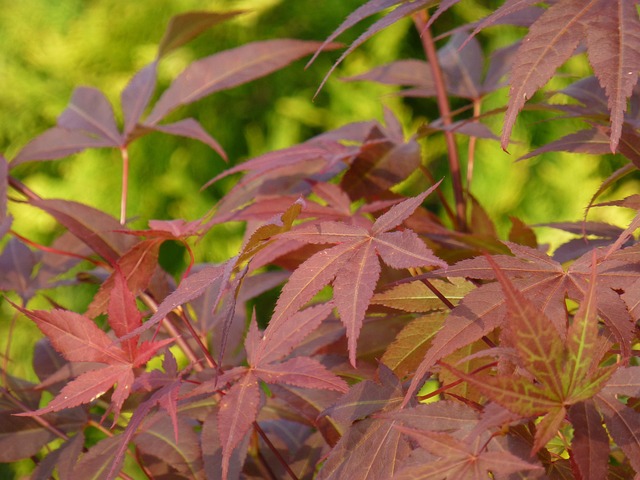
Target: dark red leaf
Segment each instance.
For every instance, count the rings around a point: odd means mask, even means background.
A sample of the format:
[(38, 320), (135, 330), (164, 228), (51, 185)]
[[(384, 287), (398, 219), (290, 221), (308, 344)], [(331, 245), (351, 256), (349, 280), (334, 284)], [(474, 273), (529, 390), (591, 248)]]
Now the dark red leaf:
[[(145, 466), (152, 474), (159, 475), (168, 470), (177, 478), (184, 475), (188, 478), (203, 478), (203, 466), (199, 439), (199, 435), (194, 430), (190, 422), (182, 416), (178, 418), (178, 432), (174, 435), (174, 427), (170, 418), (162, 412), (158, 412), (146, 418), (139, 432), (134, 438), (134, 442), (145, 461)], [(180, 441), (176, 441), (176, 435)]]
[(569, 418), (574, 428), (574, 436), (571, 443), (571, 449), (574, 461), (577, 465), (583, 480), (595, 480), (607, 477), (609, 454), (609, 439), (606, 431), (603, 426), (600, 414), (591, 400), (572, 405), (568, 412)]
[(168, 25), (159, 46), (157, 55), (158, 59), (164, 56), (168, 53), (180, 47), (215, 25), (221, 23), (242, 13), (242, 10), (222, 12), (195, 11), (173, 16)]

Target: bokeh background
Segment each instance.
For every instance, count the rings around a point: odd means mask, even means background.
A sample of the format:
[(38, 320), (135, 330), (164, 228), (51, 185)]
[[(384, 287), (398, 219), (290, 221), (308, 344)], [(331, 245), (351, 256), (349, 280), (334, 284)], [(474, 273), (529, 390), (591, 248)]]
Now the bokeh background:
[[(175, 14), (193, 10), (247, 9), (247, 14), (213, 28), (166, 57), (160, 64), (156, 98), (191, 61), (247, 42), (275, 38), (323, 40), (364, 0), (248, 0), (241, 1), (163, 0), (146, 1), (100, 0), (0, 0), (0, 151), (10, 160), (33, 137), (54, 125), (76, 86), (85, 85), (101, 89), (113, 104), (119, 117), (119, 94), (133, 75), (153, 59), (168, 20)], [(404, 99), (392, 94), (398, 89), (366, 82), (342, 82), (341, 78), (361, 74), (378, 65), (402, 58), (423, 58), (420, 40), (409, 18), (391, 26), (362, 45), (341, 64), (314, 101), (313, 95), (340, 52), (323, 53), (306, 71), (303, 60), (265, 78), (204, 99), (174, 112), (170, 119), (195, 117), (228, 153), (231, 164), (304, 141), (314, 135), (356, 121), (382, 118), (384, 105), (392, 109), (402, 119), (407, 135), (413, 134), (421, 124), (439, 117), (435, 102), (428, 99)], [(479, 141), (472, 192), (491, 215), (504, 239), (510, 227), (509, 216), (516, 216), (529, 224), (581, 220), (587, 203), (604, 178), (624, 163), (620, 158), (553, 153), (517, 163), (517, 157), (583, 126), (576, 121), (548, 122), (549, 114), (525, 111), (516, 126), (511, 156), (503, 152), (495, 141)], [(131, 144), (129, 209), (133, 227), (146, 228), (147, 219), (196, 219), (207, 213), (238, 177), (231, 177), (201, 192), (201, 185), (228, 167), (216, 153), (197, 141), (153, 133)], [(91, 150), (59, 161), (28, 163), (11, 172), (44, 198), (66, 198), (87, 203), (118, 217), (120, 200), (121, 160), (117, 150)], [(10, 327), (13, 314), (4, 301), (0, 307), (0, 352), (5, 353), (8, 339), (12, 336), (10, 372), (34, 380), (30, 366), (32, 339), (40, 334), (30, 323)], [(198, 262), (221, 262), (237, 253), (243, 229), (239, 223), (217, 227), (195, 247)], [(52, 218), (28, 206), (11, 204), (15, 231), (37, 242), (48, 245), (61, 231)], [(463, 0), (435, 23), (436, 35), (489, 14), (502, 1)], [(486, 54), (525, 35), (526, 29), (514, 27), (492, 27), (478, 36)], [(426, 163), (436, 177), (447, 174), (446, 150), (442, 138), (431, 137), (422, 143)], [(559, 89), (590, 72), (585, 56), (579, 55), (561, 69), (561, 74), (548, 85), (547, 90)], [(594, 209), (589, 218), (624, 226), (632, 214), (621, 209)], [(90, 298), (60, 289), (56, 298), (63, 306), (80, 311)], [(638, 190), (638, 175), (630, 177), (609, 192), (605, 198), (621, 198)], [(169, 245), (163, 254), (172, 269), (184, 269), (185, 251)], [(540, 242), (557, 246), (569, 237), (558, 230), (538, 228)], [(0, 465), (0, 478), (19, 478), (31, 469), (29, 461), (9, 467)], [(486, 99), (485, 111), (505, 105), (509, 91), (505, 87)], [(338, 38), (348, 45), (372, 23), (368, 19)], [(501, 117), (487, 119), (487, 125), (499, 136)], [(460, 154), (465, 155), (467, 140), (461, 139)]]

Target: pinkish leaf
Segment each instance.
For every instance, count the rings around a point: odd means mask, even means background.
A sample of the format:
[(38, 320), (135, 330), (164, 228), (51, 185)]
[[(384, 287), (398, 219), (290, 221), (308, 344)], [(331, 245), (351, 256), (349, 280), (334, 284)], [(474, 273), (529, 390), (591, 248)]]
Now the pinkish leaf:
[(131, 332), (122, 339), (124, 340), (140, 334), (158, 323), (175, 308), (196, 298), (204, 293), (206, 289), (214, 284), (219, 291), (221, 288), (221, 278), (227, 263), (222, 265), (212, 266), (208, 266), (184, 279), (173, 293), (167, 296), (158, 307), (158, 310), (139, 328)]
[(308, 63), (307, 67), (314, 62), (317, 57), (330, 43), (347, 30), (364, 19), (402, 2), (404, 0), (370, 0), (365, 4), (360, 6), (350, 14), (336, 30), (322, 43)]
[(357, 341), (365, 314), (368, 307), (380, 274), (381, 269), (372, 242), (364, 242), (340, 270), (337, 274), (334, 283), (334, 301), (336, 305), (341, 319), (347, 331), (349, 358), (352, 365), (356, 366), (356, 359)]
[[(627, 102), (638, 79), (638, 68), (640, 64), (640, 49), (637, 44), (640, 37), (640, 22), (635, 2), (628, 0), (600, 0), (599, 5), (595, 6), (587, 19), (585, 33), (589, 60), (597, 77), (607, 96), (611, 120), (610, 151), (615, 154), (622, 129), (625, 112), (627, 108)], [(602, 9), (606, 9), (607, 13), (602, 16)]]
[(28, 310), (13, 304), (15, 308), (32, 320), (49, 339), (56, 350), (64, 356), (68, 361), (87, 362), (97, 362), (117, 365), (126, 364), (128, 360), (124, 351), (114, 345), (112, 339), (108, 337), (106, 333), (99, 329), (93, 321), (86, 317), (71, 311), (56, 309), (49, 312), (40, 310)]
[(326, 285), (332, 281), (338, 271), (351, 257), (357, 249), (357, 245), (346, 243), (319, 252), (312, 256), (295, 270), (284, 287), (278, 300), (270, 322), (276, 328), (282, 328), (280, 323), (285, 322)]
[(108, 100), (101, 91), (91, 87), (77, 87), (73, 93), (70, 103), (57, 120), (57, 126), (74, 131), (83, 131), (97, 136), (111, 142), (113, 146), (120, 146), (123, 140), (122, 136), (119, 131), (116, 124), (112, 107)]
[(381, 233), (373, 239), (373, 244), (377, 252), (385, 263), (390, 266), (397, 269), (405, 268), (435, 266), (438, 267), (447, 267), (446, 263), (438, 258), (432, 252), (418, 236), (413, 231), (407, 230), (399, 232), (389, 232)]
[(435, 96), (435, 88), (431, 74), (431, 70), (428, 63), (423, 60), (406, 59), (396, 61), (374, 68), (363, 74), (341, 79), (344, 81), (372, 81), (384, 84), (403, 86), (412, 86), (418, 88), (427, 95)]
[(27, 144), (10, 163), (10, 168), (13, 168), (23, 163), (41, 160), (51, 160), (66, 157), (89, 148), (113, 147), (114, 143), (110, 139), (92, 137), (78, 130), (70, 130), (59, 127), (53, 127), (38, 136)]
[(517, 115), (529, 98), (552, 77), (556, 69), (562, 65), (574, 52), (582, 36), (582, 22), (584, 18), (599, 0), (566, 0), (550, 7), (532, 26), (527, 36), (522, 43), (515, 58), (511, 71), (510, 86), (510, 99), (504, 122), (501, 145), (503, 149), (507, 149), (512, 130)]
[[(121, 94), (121, 103), (124, 119), (124, 132), (127, 137), (131, 135), (139, 122), (144, 111), (147, 107), (156, 86), (157, 70), (157, 61), (154, 61), (139, 71), (129, 82)], [(127, 141), (131, 141), (128, 137)]]
[(281, 363), (274, 363), (261, 365), (252, 369), (260, 379), (268, 383), (280, 384), (284, 384), (307, 388), (334, 390), (343, 393), (348, 392), (348, 386), (346, 382), (330, 371), (316, 360), (306, 357), (296, 357)]
[(409, 198), (398, 204), (393, 206), (391, 209), (377, 219), (372, 228), (372, 234), (376, 234), (388, 231), (400, 225), (405, 220), (421, 205), (425, 198), (437, 188), (443, 180), (440, 181), (425, 191), (415, 197)]
[(234, 87), (264, 76), (286, 66), (292, 62), (315, 51), (320, 43), (308, 41), (284, 39), (255, 42), (221, 52), (192, 63), (174, 80), (172, 84), (163, 94), (146, 120), (147, 124), (154, 125), (177, 107), (190, 103), (218, 91)]
[(149, 128), (165, 133), (198, 140), (212, 148), (215, 151), (226, 161), (229, 161), (226, 153), (219, 143), (205, 131), (201, 124), (192, 118), (188, 118), (174, 123), (169, 124), (155, 125)]
[(107, 392), (114, 384), (118, 383), (116, 398), (113, 399), (115, 412), (118, 413), (122, 404), (130, 392), (133, 381), (133, 376), (131, 365), (123, 364), (115, 364), (84, 373), (66, 385), (54, 399), (45, 407), (32, 412), (17, 414), (23, 416), (38, 416), (87, 403), (89, 403)]
[(235, 384), (229, 390), (220, 402), (220, 408), (218, 412), (218, 428), (222, 450), (222, 478), (227, 480), (229, 471), (231, 457), (233, 452), (251, 428), (252, 423), (256, 420), (261, 402), (261, 392), (256, 378), (252, 373), (247, 373)]
[[(131, 332), (142, 324), (142, 316), (137, 307), (135, 296), (132, 294), (127, 285), (123, 273), (116, 269), (113, 275), (114, 285), (109, 294), (108, 313), (108, 321), (117, 337), (121, 337)], [(126, 354), (129, 361), (133, 361), (136, 355), (138, 338), (134, 337), (122, 342), (122, 347)]]
[[(316, 92), (316, 96), (335, 69), (349, 54), (368, 39), (381, 30), (391, 25), (399, 20), (412, 14), (426, 7), (433, 2), (430, 0), (414, 0), (405, 2), (401, 0), (371, 0), (369, 2), (352, 13), (343, 24), (325, 43), (338, 35), (361, 20), (383, 9), (394, 5), (398, 5), (395, 9), (377, 21), (355, 40), (333, 65), (324, 78)], [(318, 51), (326, 49), (325, 44), (323, 44)]]
[(51, 215), (74, 235), (111, 264), (115, 264), (120, 255), (126, 251), (132, 243), (131, 238), (121, 233), (116, 233), (124, 229), (115, 218), (101, 211), (80, 203), (65, 200), (51, 199), (31, 199), (29, 203), (34, 206), (43, 210)]
[(543, 470), (540, 466), (529, 463), (506, 451), (498, 452), (491, 452), (486, 449), (488, 441), (486, 436), (468, 440), (460, 440), (447, 433), (430, 431), (418, 430), (411, 428), (396, 426), (396, 429), (414, 438), (425, 451), (442, 458), (440, 460), (418, 464), (414, 464), (403, 469), (393, 478), (399, 480), (407, 480), (417, 478), (433, 480), (443, 478), (452, 479), (463, 478), (471, 480), (481, 480), (487, 477), (488, 472), (492, 472), (494, 476), (508, 475), (524, 471)]
[(270, 322), (262, 337), (259, 337), (255, 322), (252, 322), (245, 344), (247, 351), (249, 365), (256, 366), (277, 361), (287, 356), (294, 348), (298, 346), (305, 337), (315, 330), (330, 313), (333, 308), (333, 303), (328, 302), (323, 304), (317, 305), (298, 312), (292, 316), (287, 324)]

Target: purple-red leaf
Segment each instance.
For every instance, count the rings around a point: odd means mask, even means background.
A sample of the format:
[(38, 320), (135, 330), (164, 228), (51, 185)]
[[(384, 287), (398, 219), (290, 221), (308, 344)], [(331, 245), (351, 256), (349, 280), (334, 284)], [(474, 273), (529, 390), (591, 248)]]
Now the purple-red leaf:
[(307, 388), (334, 390), (343, 393), (348, 392), (348, 386), (346, 382), (331, 372), (324, 366), (314, 359), (306, 357), (296, 357), (279, 364), (275, 363), (259, 366), (253, 369), (256, 375), (262, 380), (268, 383), (284, 384)]
[(315, 51), (320, 44), (316, 42), (298, 40), (282, 39), (251, 43), (239, 47), (221, 52), (192, 63), (174, 80), (172, 84), (163, 94), (145, 122), (152, 125), (157, 123), (175, 108), (192, 102), (218, 91), (231, 88), (248, 82), (266, 75), (286, 66), (296, 60)]
[(138, 72), (129, 82), (121, 94), (121, 103), (124, 119), (124, 131), (127, 136), (131, 135), (148, 105), (156, 85), (157, 73), (157, 61), (154, 61)]
[(11, 168), (26, 162), (41, 160), (51, 160), (66, 157), (84, 150), (88, 148), (100, 148), (104, 147), (115, 146), (112, 140), (99, 137), (94, 137), (77, 130), (70, 130), (59, 127), (53, 127), (38, 136), (27, 144), (10, 163)]
[[(114, 285), (109, 294), (108, 313), (109, 323), (116, 335), (120, 337), (125, 335), (137, 328), (142, 324), (142, 316), (137, 307), (135, 297), (128, 288), (123, 273), (117, 270), (113, 274)], [(122, 342), (122, 347), (127, 355), (129, 361), (133, 361), (136, 355), (138, 338), (134, 337)]]
[[(125, 277), (128, 289), (136, 295), (147, 288), (157, 265), (158, 257), (161, 241), (153, 239), (143, 241), (136, 244), (121, 256), (116, 263), (117, 268), (100, 286), (86, 312), (87, 316), (94, 318), (99, 315), (106, 312), (107, 306), (113, 290), (115, 286), (114, 277), (119, 274)], [(128, 332), (118, 333), (120, 337)]]
[(222, 478), (227, 480), (229, 471), (231, 455), (250, 429), (252, 424), (256, 420), (261, 402), (261, 393), (257, 379), (252, 373), (247, 373), (235, 384), (229, 390), (220, 402), (220, 408), (218, 414), (218, 428), (222, 450)]
[(57, 120), (57, 126), (70, 130), (86, 132), (109, 141), (115, 146), (119, 146), (122, 142), (122, 136), (119, 131), (116, 124), (112, 107), (108, 100), (101, 91), (91, 87), (77, 87), (73, 93), (70, 103)]
[(220, 144), (206, 132), (199, 122), (191, 118), (190, 118), (169, 124), (155, 125), (149, 128), (165, 133), (194, 139), (198, 140), (212, 148), (214, 150), (226, 161), (228, 160), (226, 153)]
[(534, 24), (517, 52), (511, 72), (510, 83), (510, 99), (504, 122), (504, 127), (502, 135), (502, 149), (507, 149), (512, 130), (517, 115), (529, 98), (552, 77), (557, 68), (561, 66), (571, 55), (575, 50), (582, 37), (582, 20), (600, 0), (565, 0), (551, 6)]
[(168, 25), (159, 46), (157, 55), (158, 59), (185, 44), (216, 24), (221, 23), (244, 12), (242, 10), (219, 13), (220, 12), (195, 11), (173, 16)]
[(207, 288), (215, 284), (218, 290), (222, 288), (220, 284), (227, 263), (215, 266), (208, 266), (184, 279), (173, 293), (167, 296), (158, 307), (158, 309), (151, 318), (140, 327), (126, 335), (124, 339), (131, 338), (136, 335), (140, 334), (158, 323), (175, 308), (203, 294)]
[(248, 361), (251, 366), (255, 366), (280, 360), (286, 356), (301, 343), (304, 338), (316, 329), (325, 318), (330, 314), (334, 304), (329, 302), (302, 310), (291, 317), (290, 321), (286, 324), (275, 322), (270, 322), (262, 337), (258, 336), (256, 325), (253, 321), (245, 343)]
[(51, 215), (74, 235), (88, 246), (95, 252), (110, 263), (114, 265), (120, 255), (128, 249), (132, 242), (131, 238), (121, 233), (123, 227), (115, 218), (99, 210), (80, 203), (65, 200), (51, 199), (31, 199), (29, 203), (34, 206), (43, 210)]
[[(640, 66), (640, 22), (635, 0), (600, 0), (598, 4), (593, 8), (585, 26), (585, 32), (588, 55), (595, 74), (607, 94), (611, 120), (610, 147), (611, 152), (615, 154), (622, 131), (623, 122), (628, 100), (638, 79), (638, 70)], [(602, 15), (603, 9), (607, 13)]]
[(116, 416), (122, 404), (129, 394), (133, 383), (133, 375), (131, 365), (117, 364), (84, 373), (66, 385), (60, 392), (47, 406), (36, 411), (20, 414), (26, 416), (39, 416), (49, 412), (53, 412), (91, 402), (108, 391), (114, 384), (118, 384), (113, 400)]
[(50, 340), (55, 349), (69, 361), (86, 362), (97, 362), (118, 365), (129, 362), (126, 353), (121, 349), (113, 345), (113, 341), (106, 333), (99, 329), (93, 321), (86, 317), (71, 311), (56, 309), (49, 312), (40, 310), (31, 311), (20, 307), (14, 304), (15, 308), (36, 323), (38, 327)]
[(571, 444), (571, 451), (581, 475), (584, 480), (598, 480), (607, 476), (609, 453), (610, 453), (609, 440), (607, 433), (603, 426), (600, 414), (591, 400), (572, 405), (568, 412), (569, 419), (574, 428), (574, 434)]

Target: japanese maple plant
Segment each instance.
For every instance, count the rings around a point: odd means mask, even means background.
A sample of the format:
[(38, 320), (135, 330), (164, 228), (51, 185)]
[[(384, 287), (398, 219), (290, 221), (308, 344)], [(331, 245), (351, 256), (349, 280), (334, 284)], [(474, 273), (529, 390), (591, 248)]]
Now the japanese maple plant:
[[(246, 44), (194, 61), (160, 95), (156, 94), (157, 67), (164, 57), (204, 31), (243, 12), (191, 12), (171, 19), (154, 60), (131, 79), (121, 94), (122, 126), (105, 95), (93, 87), (78, 87), (56, 125), (35, 138), (9, 161), (0, 157), (0, 235), (4, 236), (0, 284), (13, 317), (1, 321), (34, 322), (44, 336), (33, 344), (33, 368), (40, 381), (36, 384), (13, 374), (11, 342), (1, 357), (0, 412), (0, 462), (33, 459), (32, 479), (233, 479), (237, 478), (298, 479), (627, 479), (640, 477), (640, 376), (637, 322), (640, 316), (640, 246), (634, 237), (640, 214), (625, 229), (591, 221), (555, 225), (580, 236), (552, 252), (538, 244), (533, 229), (517, 218), (503, 240), (470, 190), (476, 141), (498, 142), (508, 152), (513, 127), (524, 107), (582, 120), (586, 128), (563, 136), (526, 156), (554, 150), (594, 154), (616, 153), (625, 161), (594, 194), (590, 209), (603, 191), (640, 167), (640, 104), (634, 94), (640, 66), (640, 21), (635, 0), (508, 0), (483, 20), (460, 26), (436, 44), (431, 27), (458, 0), (370, 0), (352, 12), (325, 42), (277, 39)], [(195, 119), (165, 120), (177, 108), (269, 74), (303, 58), (344, 48), (333, 41), (366, 18), (372, 23), (343, 53), (336, 65), (379, 30), (409, 16), (425, 53), (423, 59), (399, 60), (350, 79), (395, 85), (404, 97), (432, 97), (440, 116), (405, 136), (401, 121), (388, 109), (382, 123), (368, 119), (325, 132), (302, 143), (239, 163), (206, 183), (204, 188), (230, 175), (243, 174), (203, 219), (148, 220), (148, 230), (131, 229), (127, 220), (137, 214), (127, 201), (128, 179), (129, 145), (153, 131), (202, 141), (226, 159), (223, 147)], [(121, 153), (123, 170), (120, 219), (77, 201), (44, 198), (19, 179), (20, 164), (66, 158), (88, 148), (112, 148)], [(158, 264), (160, 246), (166, 241), (180, 242), (190, 254), (214, 227), (229, 221), (248, 223), (238, 254), (219, 264), (192, 264), (177, 281)], [(52, 216), (65, 231), (48, 246), (41, 245), (12, 228), (11, 203), (23, 202)], [(537, 93), (572, 55), (585, 54), (594, 73), (557, 92), (570, 100), (553, 104)], [(63, 283), (70, 290), (89, 279), (100, 283), (86, 312), (70, 311), (42, 291)], [(522, 40), (484, 57), (478, 38), (484, 28), (501, 24), (528, 28)], [(434, 138), (443, 138), (449, 165), (443, 181), (423, 158)], [(484, 98), (508, 84), (505, 108), (484, 109)], [(272, 314), (255, 307), (256, 297), (280, 289)], [(607, 201), (607, 208), (639, 209), (639, 195)], [(503, 120), (501, 139), (482, 121), (496, 117)], [(28, 305), (33, 297), (47, 298), (51, 308), (35, 309)]]

